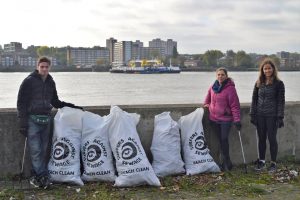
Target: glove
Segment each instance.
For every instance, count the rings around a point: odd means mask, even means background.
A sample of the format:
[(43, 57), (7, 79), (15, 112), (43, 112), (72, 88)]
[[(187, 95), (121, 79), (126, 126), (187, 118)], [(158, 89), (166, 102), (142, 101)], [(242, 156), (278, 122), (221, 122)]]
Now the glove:
[(71, 103), (67, 103), (65, 101), (63, 107), (67, 106), (68, 107), (77, 109), (84, 110), (83, 107), (77, 106)]
[(19, 123), (18, 121), (19, 127), (19, 132), (26, 137), (27, 137), (28, 133), (28, 122), (27, 118), (19, 118)]
[(237, 130), (240, 131), (242, 126), (240, 122), (238, 121), (239, 122), (234, 122), (234, 124)]
[(251, 117), (250, 122), (255, 126), (257, 126), (257, 119), (255, 115), (251, 115)]
[(278, 118), (277, 121), (277, 127), (280, 128), (284, 127), (284, 125), (283, 118)]

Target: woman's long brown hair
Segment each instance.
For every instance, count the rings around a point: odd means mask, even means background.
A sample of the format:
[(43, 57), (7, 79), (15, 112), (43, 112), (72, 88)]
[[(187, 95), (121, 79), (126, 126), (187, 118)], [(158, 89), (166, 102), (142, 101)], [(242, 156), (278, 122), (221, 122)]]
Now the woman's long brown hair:
[(278, 77), (278, 71), (276, 65), (275, 65), (273, 60), (269, 58), (265, 58), (261, 63), (259, 69), (259, 77), (257, 81), (256, 82), (256, 86), (259, 87), (266, 82), (266, 77), (263, 71), (263, 67), (267, 64), (270, 64), (273, 69), (272, 80), (271, 79), (272, 83), (274, 80), (281, 80)]

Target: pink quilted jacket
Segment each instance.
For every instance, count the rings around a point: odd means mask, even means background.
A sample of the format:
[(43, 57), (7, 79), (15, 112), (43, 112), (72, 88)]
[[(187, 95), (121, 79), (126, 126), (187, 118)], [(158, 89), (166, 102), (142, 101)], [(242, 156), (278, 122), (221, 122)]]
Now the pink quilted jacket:
[(210, 120), (215, 121), (229, 122), (230, 121), (236, 122), (240, 121), (240, 105), (238, 96), (236, 91), (234, 82), (231, 80), (229, 80), (220, 93), (216, 93), (213, 91), (212, 86), (209, 89), (206, 97), (204, 103), (209, 105), (209, 112), (210, 112), (209, 116)]

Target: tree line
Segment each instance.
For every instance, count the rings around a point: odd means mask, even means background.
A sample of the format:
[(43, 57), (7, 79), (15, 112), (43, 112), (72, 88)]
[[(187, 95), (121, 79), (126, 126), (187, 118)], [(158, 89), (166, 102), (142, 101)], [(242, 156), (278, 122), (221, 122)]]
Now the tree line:
[[(280, 60), (275, 54), (269, 55), (248, 54), (244, 51), (242, 50), (235, 52), (233, 50), (229, 50), (224, 53), (222, 51), (218, 50), (207, 50), (206, 52), (202, 54), (182, 55), (172, 56), (171, 58), (173, 63), (183, 67), (185, 61), (190, 60), (199, 61), (201, 66), (201, 67), (210, 68), (222, 67), (237, 68), (243, 69), (252, 68), (256, 68), (259, 64), (260, 61), (265, 57), (269, 57), (273, 59), (277, 66), (280, 66)], [(167, 59), (164, 61), (168, 62)]]

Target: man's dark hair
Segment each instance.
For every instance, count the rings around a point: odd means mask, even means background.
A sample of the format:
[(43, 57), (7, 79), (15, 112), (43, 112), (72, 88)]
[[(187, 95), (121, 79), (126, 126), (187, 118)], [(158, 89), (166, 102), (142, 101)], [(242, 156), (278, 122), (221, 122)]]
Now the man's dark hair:
[(37, 66), (38, 65), (43, 62), (45, 62), (49, 64), (49, 67), (51, 65), (51, 61), (48, 57), (42, 56), (44, 57), (40, 57), (38, 60)]

